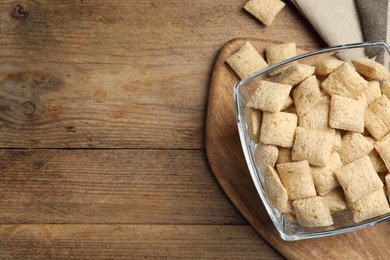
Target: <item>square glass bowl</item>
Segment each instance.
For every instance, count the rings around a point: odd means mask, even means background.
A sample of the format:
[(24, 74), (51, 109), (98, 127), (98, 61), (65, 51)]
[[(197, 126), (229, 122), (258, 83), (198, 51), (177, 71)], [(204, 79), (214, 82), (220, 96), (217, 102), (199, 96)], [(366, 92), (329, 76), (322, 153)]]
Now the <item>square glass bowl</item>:
[[(234, 100), (234, 106), (240, 139), (243, 151), (250, 174), (257, 191), (266, 209), (280, 236), (283, 240), (290, 241), (322, 237), (340, 234), (357, 230), (377, 224), (390, 218), (390, 214), (383, 215), (363, 222), (357, 223), (353, 222), (351, 213), (347, 210), (332, 214), (334, 225), (326, 227), (314, 228), (307, 228), (291, 222), (270, 205), (264, 193), (263, 176), (255, 162), (255, 154), (256, 144), (248, 137), (245, 109), (247, 102), (261, 79), (262, 80), (274, 81), (276, 77), (270, 77), (269, 73), (285, 65), (295, 62), (309, 64), (313, 64), (323, 59), (337, 56), (340, 59), (347, 61), (349, 57), (353, 58), (363, 54), (367, 51), (373, 51), (377, 52), (376, 61), (383, 63), (390, 60), (390, 48), (385, 42), (367, 42), (365, 43), (351, 44), (343, 45), (321, 49), (296, 56), (262, 70), (251, 76), (236, 83), (233, 90)], [(386, 64), (387, 69), (389, 64)]]

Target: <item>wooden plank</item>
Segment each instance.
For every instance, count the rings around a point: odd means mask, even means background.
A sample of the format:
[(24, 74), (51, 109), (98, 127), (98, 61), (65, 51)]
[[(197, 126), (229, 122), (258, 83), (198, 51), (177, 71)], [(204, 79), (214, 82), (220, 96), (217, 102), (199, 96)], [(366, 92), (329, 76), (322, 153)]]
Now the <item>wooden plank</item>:
[(0, 223), (174, 223), (209, 224), (213, 223), (226, 224), (242, 224), (246, 222), (234, 207), (220, 188), (209, 168), (205, 154), (203, 150), (99, 150), (8, 150), (0, 150)]
[(242, 0), (226, 1), (222, 0), (212, 1), (205, 0), (189, 2), (184, 0), (166, 1), (94, 1), (90, 0), (70, 1), (50, 0), (17, 2), (10, 0), (0, 0), (0, 7), (0, 147), (77, 148), (153, 148), (176, 149), (204, 149), (204, 120), (210, 72), (214, 58), (219, 48), (231, 38), (253, 35), (272, 41), (296, 41), (301, 46), (313, 46), (318, 44), (312, 35), (313, 31), (307, 27), (290, 4), (280, 13), (272, 26), (266, 28), (242, 9)]
[(144, 259), (222, 259), (281, 259), (280, 255), (259, 237), (250, 226), (189, 225), (67, 225), (0, 225), (0, 259), (17, 259), (21, 258), (40, 259), (64, 258), (69, 259)]

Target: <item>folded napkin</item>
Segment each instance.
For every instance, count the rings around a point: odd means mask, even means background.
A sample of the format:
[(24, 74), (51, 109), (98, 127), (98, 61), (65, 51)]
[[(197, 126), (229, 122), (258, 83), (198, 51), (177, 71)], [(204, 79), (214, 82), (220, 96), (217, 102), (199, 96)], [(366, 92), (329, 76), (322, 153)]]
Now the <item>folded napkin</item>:
[[(378, 0), (374, 1), (370, 0), (356, 0), (357, 9), (359, 10), (362, 26), (362, 30), (364, 35), (365, 41), (384, 41), (388, 43), (390, 42), (390, 34), (389, 32), (390, 28), (389, 24), (390, 20), (390, 8), (388, 0)], [(377, 55), (376, 60), (381, 63), (388, 67), (390, 61), (388, 56), (380, 52), (384, 50), (380, 47), (379, 50), (374, 48), (366, 49), (366, 54), (370, 57)]]
[[(330, 46), (351, 43), (357, 43), (365, 41), (384, 41), (389, 42), (390, 38), (389, 29), (389, 5), (388, 0), (355, 0), (290, 0), (306, 18), (326, 43)], [(362, 50), (358, 50), (354, 53), (340, 58), (349, 59), (353, 56), (367, 56), (372, 57), (378, 55), (377, 60), (383, 62), (383, 55), (379, 54), (377, 49), (371, 49), (365, 54)]]
[[(388, 16), (389, 18), (389, 11), (388, 0), (378, 0), (374, 1), (370, 0), (356, 0), (357, 8), (360, 14), (362, 26), (362, 30), (364, 35), (365, 41), (384, 41), (389, 42), (388, 28), (390, 30)], [(371, 56), (375, 55), (375, 53), (369, 54)]]

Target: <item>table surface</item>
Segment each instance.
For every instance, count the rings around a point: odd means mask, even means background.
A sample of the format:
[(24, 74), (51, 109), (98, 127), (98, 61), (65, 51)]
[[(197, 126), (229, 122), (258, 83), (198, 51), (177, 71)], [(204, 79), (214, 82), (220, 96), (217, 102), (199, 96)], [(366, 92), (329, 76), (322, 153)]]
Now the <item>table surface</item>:
[(210, 78), (214, 62), (219, 49), (232, 38), (249, 37), (279, 42), (294, 41), (302, 48), (317, 48), (324, 45), (315, 32), (294, 7), (288, 3), (271, 26), (266, 27), (243, 10), (244, 0), (207, 0), (189, 1), (181, 0), (127, 1), (123, 0), (101, 1), (84, 0), (72, 1), (52, 0), (22, 1), (0, 0), (0, 258), (80, 258), (103, 259), (122, 258), (195, 258), (240, 259), (281, 258), (280, 254), (259, 236), (231, 203), (217, 182), (209, 166), (205, 149), (205, 118)]

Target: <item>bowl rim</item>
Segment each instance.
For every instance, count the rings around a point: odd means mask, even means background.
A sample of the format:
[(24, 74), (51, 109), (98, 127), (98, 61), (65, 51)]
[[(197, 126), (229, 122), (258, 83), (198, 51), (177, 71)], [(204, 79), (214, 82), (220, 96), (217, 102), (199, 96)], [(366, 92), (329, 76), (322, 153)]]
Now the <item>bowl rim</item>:
[(295, 56), (263, 69), (248, 77), (241, 80), (234, 84), (233, 91), (234, 110), (242, 149), (252, 181), (260, 198), (280, 237), (286, 241), (293, 241), (300, 240), (323, 237), (341, 234), (362, 229), (371, 226), (378, 224), (390, 218), (390, 213), (367, 220), (353, 225), (349, 225), (336, 230), (326, 230), (305, 232), (294, 234), (288, 234), (283, 231), (283, 224), (275, 217), (280, 214), (270, 205), (264, 193), (263, 182), (262, 183), (263, 177), (254, 169), (249, 165), (255, 165), (252, 156), (250, 156), (251, 152), (246, 144), (245, 127), (246, 123), (242, 121), (240, 117), (241, 113), (240, 105), (239, 92), (239, 88), (261, 75), (291, 62), (319, 54), (336, 51), (353, 49), (358, 48), (376, 47), (380, 46), (384, 48), (390, 57), (390, 47), (385, 41), (377, 41), (373, 42), (367, 42), (346, 44), (323, 48), (309, 52), (304, 53)]

